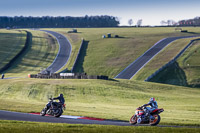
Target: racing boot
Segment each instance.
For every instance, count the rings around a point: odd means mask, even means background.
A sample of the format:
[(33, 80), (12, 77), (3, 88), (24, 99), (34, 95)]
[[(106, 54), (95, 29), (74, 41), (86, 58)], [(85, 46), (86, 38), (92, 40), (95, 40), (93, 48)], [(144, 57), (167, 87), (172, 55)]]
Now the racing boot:
[(154, 120), (155, 118), (155, 117), (151, 115), (149, 116), (150, 120)]

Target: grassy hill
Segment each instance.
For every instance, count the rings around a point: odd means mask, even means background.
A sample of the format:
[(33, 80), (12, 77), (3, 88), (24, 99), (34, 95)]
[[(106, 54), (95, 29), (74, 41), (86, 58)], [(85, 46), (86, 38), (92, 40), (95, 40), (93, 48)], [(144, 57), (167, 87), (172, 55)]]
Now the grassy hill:
[(137, 107), (144, 104), (148, 102), (150, 97), (155, 97), (157, 101), (160, 108), (164, 108), (166, 110), (161, 115), (162, 119), (160, 124), (175, 125), (199, 125), (200, 121), (199, 119), (200, 115), (200, 106), (198, 102), (196, 102), (200, 100), (200, 90), (198, 89), (159, 84), (140, 81), (116, 80), (117, 81), (94, 80), (52, 80), (30, 79), (14, 79), (10, 80), (0, 80), (0, 110), (9, 110), (23, 112), (40, 112), (47, 102), (50, 97), (58, 96), (60, 92), (63, 93), (66, 100), (67, 108), (64, 114), (68, 115), (85, 116), (110, 119), (120, 120), (124, 120), (128, 121), (131, 116), (134, 112)]
[[(167, 37), (178, 36), (183, 36), (196, 35), (196, 33), (200, 33), (200, 28), (186, 28), (190, 33), (183, 33), (175, 31), (174, 32), (174, 28), (163, 28), (78, 28), (78, 33), (67, 33), (70, 29), (50, 29), (62, 33), (67, 36), (72, 44), (72, 56), (69, 61), (66, 67), (69, 69), (71, 69), (80, 46), (81, 38), (84, 38), (88, 43), (88, 44), (83, 62), (80, 63), (80, 67), (85, 72), (91, 75), (107, 75), (113, 78), (120, 72), (141, 55), (158, 41), (162, 39)], [(111, 33), (113, 38), (108, 38), (102, 39), (102, 35), (107, 35), (107, 33)], [(114, 38), (114, 35), (119, 35), (119, 38)]]
[(32, 30), (28, 31), (31, 32), (31, 38), (32, 38), (29, 43), (28, 48), (24, 54), (18, 58), (15, 64), (9, 69), (5, 72), (7, 77), (27, 77), (28, 74), (37, 73), (41, 71), (42, 69), (46, 68), (52, 63), (56, 56), (58, 51), (58, 47), (57, 43), (53, 37), (44, 33), (45, 32), (37, 31), (30, 31)]
[(150, 81), (164, 83), (170, 84), (187, 86), (196, 87), (200, 87), (200, 76), (199, 78), (200, 73), (199, 71), (200, 63), (199, 59), (200, 55), (200, 41), (195, 41), (183, 54), (183, 55), (178, 58), (177, 62), (176, 62), (167, 68), (162, 71), (154, 78)]
[(21, 51), (25, 44), (26, 38), (26, 33), (25, 31), (9, 30), (1, 29), (0, 32), (0, 69), (2, 68), (8, 63)]
[[(133, 80), (143, 80), (143, 81), (148, 77), (152, 75), (153, 73), (166, 64), (170, 61), (183, 49), (189, 44), (191, 40), (195, 39), (197, 38), (190, 38), (186, 39), (180, 39), (175, 41), (170, 44), (165, 48), (157, 55), (147, 64), (144, 67), (144, 68), (139, 71), (133, 78)], [(168, 78), (170, 77), (166, 77), (164, 78)]]
[[(0, 80), (0, 110), (7, 110), (23, 112), (40, 112), (47, 102), (48, 98), (56, 96), (60, 93), (63, 93), (66, 100), (67, 108), (64, 114), (69, 115), (86, 116), (128, 121), (133, 114), (136, 108), (141, 105), (148, 102), (150, 97), (155, 97), (160, 108), (164, 108), (165, 111), (161, 114), (162, 119), (160, 124), (175, 125), (182, 125), (199, 126), (200, 108), (198, 101), (200, 101), (200, 90), (196, 88), (185, 87), (154, 83), (133, 80), (69, 80), (59, 80), (35, 79), (21, 78), (19, 79)], [(171, 36), (195, 35), (200, 32), (200, 28), (186, 28), (193, 33), (185, 33), (175, 32), (173, 28), (103, 28), (99, 29), (91, 28), (82, 28), (78, 29), (78, 33), (67, 33), (70, 29), (52, 29), (67, 36), (72, 44), (72, 55), (69, 62), (66, 67), (70, 69), (73, 64), (80, 46), (81, 39), (82, 37), (89, 42), (82, 65), (83, 70), (89, 74), (115, 76), (159, 40)], [(41, 68), (45, 68), (52, 63), (56, 55), (58, 48), (54, 38), (39, 31), (30, 31), (32, 35), (32, 40), (28, 51), (23, 56), (19, 58), (16, 64), (6, 72), (6, 76), (17, 77), (24, 77), (29, 73), (38, 73)], [(175, 42), (160, 53), (156, 58), (164, 61), (154, 67), (148, 66), (145, 68), (152, 68), (147, 75), (154, 71), (167, 61), (166, 58), (169, 59), (176, 55), (176, 52), (186, 45), (189, 40), (186, 39)], [(184, 56), (183, 66), (192, 66), (189, 70), (198, 70), (194, 67), (196, 62), (189, 57), (195, 57), (197, 61), (199, 51), (197, 42), (194, 48), (196, 52), (189, 52)], [(23, 127), (20, 122), (0, 121), (0, 126), (7, 130), (14, 129), (21, 131), (19, 125)], [(81, 131), (90, 130), (86, 128), (100, 128), (99, 131), (110, 131), (114, 126), (88, 126), (76, 125)], [(156, 132), (158, 128), (146, 127), (131, 128), (120, 128), (119, 131), (126, 129), (126, 131), (149, 131)], [(108, 33), (117, 34), (121, 38), (108, 38), (102, 39), (101, 36)], [(34, 123), (24, 122), (24, 128), (30, 127), (27, 131), (38, 125)], [(65, 130), (69, 130), (69, 126), (74, 127), (74, 125), (62, 124), (50, 124), (54, 127), (55, 125), (61, 127), (66, 126)], [(172, 128), (158, 129), (166, 132), (170, 132)], [(45, 128), (51, 125), (38, 124), (39, 127)], [(190, 130), (186, 129), (181, 129), (181, 131), (194, 131), (195, 129)], [(138, 80), (142, 80), (145, 78), (138, 76)], [(198, 72), (192, 75), (198, 77)]]

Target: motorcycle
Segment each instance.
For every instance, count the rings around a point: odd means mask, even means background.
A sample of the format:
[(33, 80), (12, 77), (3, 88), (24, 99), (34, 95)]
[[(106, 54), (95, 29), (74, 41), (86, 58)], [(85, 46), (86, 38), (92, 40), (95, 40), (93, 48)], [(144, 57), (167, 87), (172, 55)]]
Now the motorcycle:
[(161, 119), (160, 115), (159, 114), (165, 110), (163, 108), (159, 109), (156, 109), (151, 112), (150, 115), (148, 115), (146, 116), (145, 110), (147, 110), (145, 106), (140, 106), (142, 107), (138, 107), (135, 112), (135, 113), (130, 119), (129, 123), (133, 125), (137, 123), (138, 124), (151, 124), (149, 125), (154, 126), (158, 124), (159, 124), (159, 123)]
[(51, 104), (50, 108), (46, 110), (46, 107), (42, 109), (42, 111), (40, 113), (41, 116), (45, 116), (46, 114), (49, 115), (56, 117), (60, 117), (62, 115), (63, 111), (63, 109), (64, 111), (66, 107), (65, 106), (67, 105), (63, 104), (63, 105), (53, 101), (53, 99), (50, 99), (48, 103), (50, 106)]

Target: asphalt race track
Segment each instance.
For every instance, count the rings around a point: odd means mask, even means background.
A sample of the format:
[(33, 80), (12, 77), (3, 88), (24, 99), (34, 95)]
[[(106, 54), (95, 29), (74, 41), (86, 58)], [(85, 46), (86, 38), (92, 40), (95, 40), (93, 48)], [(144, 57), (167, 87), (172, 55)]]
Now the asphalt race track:
[[(147, 124), (143, 124), (137, 125), (139, 124), (133, 125), (129, 124), (129, 122), (127, 121), (112, 120), (96, 119), (85, 119), (83, 116), (83, 119), (77, 119), (77, 118), (73, 116), (65, 118), (63, 115), (59, 118), (56, 118), (52, 116), (42, 116), (34, 114), (26, 113), (15, 112), (7, 111), (0, 110), (0, 120), (11, 120), (22, 121), (39, 122), (57, 123), (75, 124), (90, 124), (103, 125), (107, 125), (124, 126), (151, 126)], [(168, 127), (185, 128), (200, 128), (200, 127), (192, 126), (182, 126), (164, 125), (157, 125), (157, 127)]]
[(126, 68), (115, 77), (115, 78), (122, 79), (130, 79), (141, 69), (156, 55), (165, 47), (169, 44), (178, 39), (189, 38), (194, 37), (198, 37), (196, 36), (184, 36), (182, 37), (172, 37), (163, 39), (159, 41), (155, 44), (141, 56), (138, 58)]
[(57, 123), (61, 123), (76, 124), (90, 124), (107, 125), (112, 125), (125, 126), (129, 126), (131, 125), (127, 122), (120, 121), (104, 120), (94, 120), (80, 119), (66, 118), (62, 117), (60, 118), (56, 118), (52, 116), (43, 116), (37, 115), (26, 113), (12, 112), (8, 111), (4, 111), (0, 110), (0, 120), (11, 120), (24, 121), (41, 122)]
[(67, 38), (63, 35), (59, 33), (52, 31), (44, 30), (40, 30), (43, 31), (52, 35), (55, 37), (56, 37), (57, 40), (59, 45), (59, 51), (54, 61), (53, 62), (47, 69), (51, 71), (51, 73), (54, 73), (60, 70), (67, 62), (71, 54), (71, 45)]

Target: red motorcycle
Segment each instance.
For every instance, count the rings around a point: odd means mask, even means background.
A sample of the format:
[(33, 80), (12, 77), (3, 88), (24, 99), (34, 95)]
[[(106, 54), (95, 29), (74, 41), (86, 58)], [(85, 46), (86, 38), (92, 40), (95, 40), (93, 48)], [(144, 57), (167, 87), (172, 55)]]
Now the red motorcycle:
[(159, 114), (165, 110), (161, 108), (162, 109), (156, 109), (151, 112), (149, 116), (148, 114), (147, 117), (144, 110), (147, 108), (144, 106), (140, 106), (142, 107), (138, 107), (135, 112), (135, 113), (131, 118), (129, 122), (129, 123), (133, 125), (137, 123), (140, 124), (151, 124), (149, 125), (154, 126), (158, 124), (159, 124), (161, 118)]

